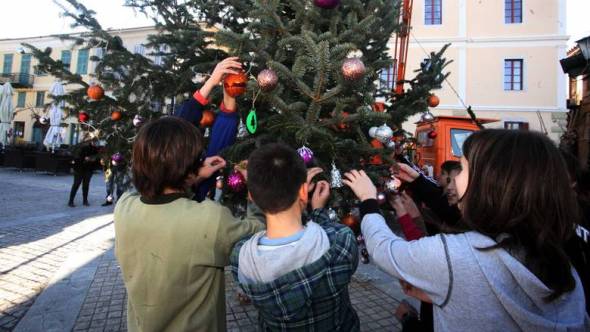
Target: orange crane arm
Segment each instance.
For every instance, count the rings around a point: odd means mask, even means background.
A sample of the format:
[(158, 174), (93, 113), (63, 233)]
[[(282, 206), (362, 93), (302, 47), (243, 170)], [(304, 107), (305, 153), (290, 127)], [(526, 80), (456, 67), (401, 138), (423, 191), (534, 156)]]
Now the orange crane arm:
[(394, 66), (394, 92), (399, 95), (404, 94), (404, 84), (408, 51), (412, 12), (413, 0), (403, 0), (399, 21), (400, 29), (396, 36)]

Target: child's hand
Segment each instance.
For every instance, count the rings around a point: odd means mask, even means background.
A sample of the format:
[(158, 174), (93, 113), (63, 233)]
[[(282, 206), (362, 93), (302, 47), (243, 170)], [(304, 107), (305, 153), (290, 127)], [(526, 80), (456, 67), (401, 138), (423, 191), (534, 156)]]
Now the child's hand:
[(353, 191), (356, 196), (362, 201), (369, 199), (376, 199), (377, 195), (377, 191), (375, 186), (370, 179), (367, 174), (363, 171), (352, 170), (344, 175), (343, 183), (350, 187)]
[(218, 156), (213, 156), (205, 159), (201, 167), (198, 172), (198, 179), (206, 179), (212, 176), (213, 174), (226, 166), (226, 161), (222, 158)]
[(239, 57), (230, 57), (223, 60), (217, 64), (213, 72), (210, 77), (205, 83), (200, 90), (200, 94), (205, 98), (207, 98), (213, 88), (221, 82), (226, 74), (237, 74), (242, 69), (242, 65), (239, 61)]
[(247, 172), (248, 160), (242, 160), (242, 161), (234, 166), (234, 170), (235, 170), (241, 173), (245, 180), (247, 181)]
[(419, 173), (416, 171), (410, 166), (406, 164), (400, 163), (397, 164), (398, 167), (392, 167), (391, 172), (392, 170), (392, 174), (401, 180), (405, 182), (411, 183), (419, 177)]
[(409, 283), (405, 281), (400, 279), (399, 281), (403, 291), (405, 295), (413, 297), (420, 300), (420, 301), (428, 303), (432, 303), (432, 299), (422, 290), (418, 288), (415, 287)]
[(326, 205), (330, 195), (330, 184), (326, 181), (322, 180), (317, 183), (315, 187), (315, 191), (313, 193), (311, 203), (312, 209), (324, 208)]
[(314, 167), (307, 170), (307, 181), (306, 181), (308, 185), (308, 192), (312, 192), (314, 190), (316, 183), (312, 181), (315, 176), (323, 172), (323, 170), (319, 167)]

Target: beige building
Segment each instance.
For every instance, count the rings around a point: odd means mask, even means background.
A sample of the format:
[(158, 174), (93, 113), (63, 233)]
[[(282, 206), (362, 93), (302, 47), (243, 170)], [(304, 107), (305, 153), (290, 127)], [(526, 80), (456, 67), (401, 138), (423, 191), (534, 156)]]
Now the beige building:
[[(100, 56), (102, 49), (87, 49), (73, 48), (71, 43), (52, 36), (39, 37), (0, 40), (0, 83), (10, 81), (15, 91), (13, 103), (16, 107), (14, 119), (12, 125), (14, 136), (11, 141), (15, 143), (26, 142), (42, 142), (49, 125), (40, 124), (39, 117), (46, 116), (48, 111), (47, 104), (52, 101), (47, 92), (55, 80), (52, 76), (41, 73), (35, 71), (36, 59), (30, 54), (25, 53), (22, 43), (28, 43), (42, 50), (48, 47), (52, 48), (51, 56), (55, 59), (60, 59), (74, 73), (81, 74), (85, 82), (90, 82), (97, 63), (90, 60), (93, 55)], [(120, 36), (128, 49), (138, 53), (146, 54), (147, 51), (143, 45), (147, 40), (148, 34), (156, 32), (153, 27), (146, 27), (111, 31), (112, 34)], [(80, 127), (76, 117), (67, 117), (64, 113), (64, 144), (77, 144), (80, 134)], [(66, 86), (66, 91), (80, 87), (78, 86)]]
[[(411, 77), (413, 72), (431, 51), (438, 51), (445, 43), (453, 43), (444, 56), (454, 61), (447, 68), (451, 72), (448, 83), (444, 83), (442, 89), (434, 92), (440, 97), (441, 105), (431, 111), (436, 115), (466, 115), (464, 104), (471, 105), (477, 117), (496, 119), (500, 121), (485, 126), (516, 129), (520, 128), (547, 132), (553, 140), (558, 140), (566, 125), (566, 78), (560, 67), (559, 60), (566, 56), (566, 0), (413, 0), (412, 29), (409, 48), (407, 77)], [(404, 129), (413, 132), (419, 116), (415, 116), (404, 125)]]

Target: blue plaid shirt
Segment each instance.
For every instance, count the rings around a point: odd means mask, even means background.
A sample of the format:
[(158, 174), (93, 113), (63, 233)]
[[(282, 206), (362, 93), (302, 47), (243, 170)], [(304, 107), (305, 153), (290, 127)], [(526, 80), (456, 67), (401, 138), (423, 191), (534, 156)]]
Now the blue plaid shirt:
[(330, 221), (327, 212), (323, 209), (319, 209), (312, 212), (311, 219), (322, 227), (326, 233), (331, 245), (327, 252), (316, 261), (301, 268), (291, 271), (271, 282), (260, 284), (243, 284), (239, 282), (238, 277), (239, 251), (247, 238), (240, 241), (235, 245), (230, 257), (230, 268), (235, 280), (259, 311), (259, 326), (262, 331), (359, 331), (359, 319), (351, 304), (348, 291), (348, 285), (358, 265), (358, 250), (356, 240), (352, 231), (346, 226)]

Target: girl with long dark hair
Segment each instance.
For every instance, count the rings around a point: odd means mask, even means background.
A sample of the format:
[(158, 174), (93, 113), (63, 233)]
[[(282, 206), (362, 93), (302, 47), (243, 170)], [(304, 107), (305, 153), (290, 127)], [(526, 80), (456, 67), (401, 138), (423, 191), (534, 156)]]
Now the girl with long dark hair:
[[(382, 269), (417, 288), (420, 299), (432, 302), (434, 307), (434, 326), (436, 331), (456, 331), (476, 328), (480, 331), (586, 331), (590, 329), (590, 320), (585, 311), (584, 293), (579, 277), (563, 249), (564, 243), (573, 235), (574, 227), (579, 217), (575, 195), (570, 185), (565, 163), (558, 150), (549, 139), (539, 133), (502, 130), (485, 130), (473, 134), (464, 144), (461, 173), (455, 178), (464, 224), (467, 230), (453, 234), (441, 234), (408, 242), (392, 233), (378, 211), (375, 187), (364, 172), (352, 171), (346, 174), (346, 182), (361, 200), (362, 228), (370, 255)], [(404, 167), (405, 173), (399, 177), (412, 182), (419, 175)]]

